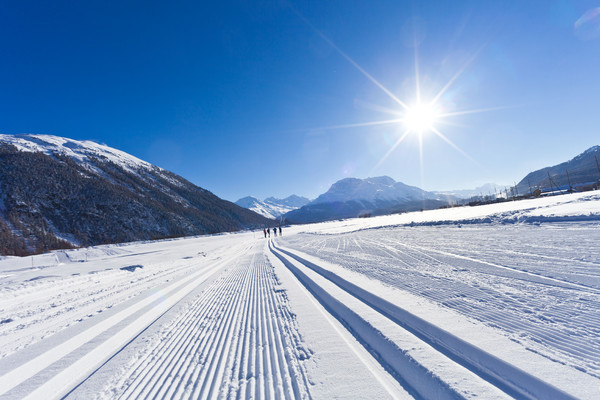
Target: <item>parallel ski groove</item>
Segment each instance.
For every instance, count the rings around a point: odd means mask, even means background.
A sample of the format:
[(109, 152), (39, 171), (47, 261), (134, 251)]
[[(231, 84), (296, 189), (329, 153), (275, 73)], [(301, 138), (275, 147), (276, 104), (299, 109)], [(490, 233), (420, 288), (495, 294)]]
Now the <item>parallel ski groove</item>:
[[(475, 346), (458, 338), (418, 317), (363, 289), (329, 271), (279, 247), (271, 246), (271, 249), (280, 260), (285, 261), (287, 267), (291, 269), (297, 277), (314, 289), (317, 285), (289, 262), (286, 258), (293, 259), (336, 285), (347, 293), (388, 318), (403, 328), (414, 334), (420, 339), (456, 362), (464, 366), (484, 379), (512, 396), (528, 398), (548, 397), (569, 399), (573, 397), (548, 383), (520, 369), (481, 350)], [(510, 371), (511, 380), (502, 379), (505, 371)], [(352, 324), (342, 318), (341, 322)], [(322, 299), (327, 302), (326, 298), (327, 294)]]
[[(184, 326), (189, 325), (188, 329), (179, 330), (175, 330), (176, 333), (173, 341), (165, 342), (166, 348), (158, 348), (163, 359), (172, 360), (179, 353), (180, 354), (182, 350), (181, 346), (191, 342), (186, 342), (196, 325), (201, 323), (194, 318), (200, 313), (209, 312), (214, 305), (209, 301), (204, 301), (196, 303), (196, 306), (186, 313), (181, 323)], [(152, 379), (157, 370), (161, 367), (161, 364), (148, 362), (145, 366), (146, 371), (143, 375), (143, 379), (140, 381), (138, 386), (143, 389)], [(225, 288), (213, 284), (207, 291), (216, 296), (223, 292)], [(133, 397), (137, 396), (142, 393), (135, 393)], [(162, 368), (166, 367), (165, 363)]]
[[(166, 278), (192, 271), (203, 263), (188, 264), (166, 268), (150, 274), (137, 273), (135, 280), (124, 280), (122, 275), (130, 273), (116, 269), (100, 272), (106, 275), (102, 282), (95, 280), (94, 274), (90, 274), (58, 280), (59, 289), (54, 288), (55, 283), (51, 280), (38, 282), (34, 289), (23, 289), (23, 291), (32, 291), (31, 295), (22, 295), (19, 290), (12, 291), (10, 298), (8, 293), (0, 293), (2, 314), (12, 315), (19, 319), (19, 340), (14, 343), (2, 342), (1, 338), (9, 335), (16, 327), (0, 325), (0, 339), (2, 350), (0, 356), (5, 356), (36, 341), (45, 337), (50, 332), (59, 331), (73, 324), (75, 320), (90, 317), (100, 310), (110, 308), (114, 305), (133, 297), (141, 292), (158, 284)], [(39, 323), (41, 314), (45, 317), (43, 323)]]
[(126, 399), (146, 398), (161, 399), (210, 398), (229, 398), (248, 399), (253, 398), (276, 399), (310, 398), (306, 373), (295, 350), (300, 337), (296, 330), (294, 318), (287, 308), (285, 296), (274, 290), (277, 282), (272, 266), (268, 264), (261, 248), (256, 248), (251, 255), (242, 256), (224, 270), (223, 274), (204, 290), (190, 306), (168, 328), (168, 332), (152, 347), (147, 349), (130, 367), (119, 381), (124, 388), (119, 398)]
[[(329, 237), (320, 235), (286, 238), (286, 242), (307, 253), (334, 263), (453, 309), (462, 314), (502, 330), (514, 340), (546, 357), (565, 363), (600, 378), (600, 315), (597, 311), (600, 293), (597, 255), (591, 253), (597, 246), (587, 246), (584, 253), (571, 251), (582, 246), (581, 241), (598, 239), (595, 232), (588, 237), (555, 235), (553, 229), (535, 229), (535, 235), (523, 242), (513, 239), (507, 233), (499, 232), (490, 238), (480, 234), (485, 230), (473, 228), (456, 230), (456, 235), (437, 235), (435, 229), (424, 230), (414, 237), (405, 229), (352, 233)], [(356, 242), (342, 252), (337, 251), (338, 243), (347, 243), (347, 238), (354, 238)], [(490, 239), (498, 243), (491, 246)]]

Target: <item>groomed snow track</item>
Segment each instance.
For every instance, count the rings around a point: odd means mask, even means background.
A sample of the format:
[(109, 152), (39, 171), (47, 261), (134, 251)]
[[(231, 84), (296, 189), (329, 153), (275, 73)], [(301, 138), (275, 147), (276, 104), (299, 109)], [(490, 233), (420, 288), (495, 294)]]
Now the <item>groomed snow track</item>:
[(127, 387), (125, 391), (115, 397), (125, 399), (154, 398), (176, 399), (197, 398), (247, 398), (276, 399), (308, 398), (305, 373), (295, 361), (303, 356), (296, 354), (299, 340), (292, 315), (286, 307), (284, 294), (276, 288), (277, 282), (272, 269), (265, 261), (263, 254), (255, 252), (238, 260), (223, 277), (208, 288), (177, 321), (172, 324), (166, 331), (174, 332), (143, 356), (116, 387)]
[[(86, 327), (58, 337), (55, 344), (40, 351), (32, 350), (25, 360), (13, 353), (14, 368), (6, 364), (0, 377), (0, 399), (105, 398), (139, 399), (144, 398), (182, 399), (191, 398), (287, 399), (310, 398), (307, 374), (300, 361), (310, 357), (310, 351), (305, 349), (293, 315), (287, 305), (286, 292), (280, 287), (272, 266), (268, 263), (262, 246), (247, 241), (231, 251), (233, 256), (219, 257), (213, 262), (199, 263), (190, 258), (186, 274), (179, 273), (166, 286), (134, 297), (109, 316), (98, 321), (90, 318)], [(87, 385), (103, 372), (105, 376), (99, 380), (104, 393), (98, 393), (99, 385)], [(134, 342), (142, 342), (142, 346), (134, 347)], [(155, 327), (154, 333), (144, 335)]]
[[(178, 241), (136, 244), (124, 249), (85, 250), (107, 254), (96, 260), (76, 262), (70, 259), (38, 268), (5, 269), (0, 292), (0, 399), (177, 399), (216, 398), (239, 399), (383, 398), (452, 399), (551, 399), (594, 398), (598, 380), (583, 371), (541, 356), (494, 329), (430, 300), (427, 296), (447, 283), (442, 272), (466, 267), (464, 263), (456, 262), (447, 248), (438, 246), (434, 253), (418, 246), (401, 266), (378, 254), (397, 256), (411, 243), (406, 240), (393, 243), (349, 235), (312, 237), (293, 233), (268, 240), (250, 233), (212, 238), (191, 238)], [(595, 299), (589, 269), (599, 264), (587, 260), (580, 282), (563, 280), (559, 274), (542, 278), (535, 271), (493, 266), (495, 270), (544, 282), (544, 287), (576, 289), (582, 299)], [(417, 285), (420, 297), (405, 289), (412, 283), (410, 270), (425, 274), (427, 266), (440, 267)], [(459, 260), (475, 264), (475, 255), (463, 251)], [(385, 278), (407, 285), (392, 286)]]
[(377, 359), (386, 370), (400, 382), (409, 393), (419, 398), (435, 398), (442, 399), (463, 398), (463, 395), (447, 384), (442, 377), (432, 374), (430, 370), (388, 337), (369, 320), (340, 300), (340, 296), (333, 294), (331, 286), (327, 288), (317, 281), (317, 274), (362, 303), (388, 319), (449, 359), (475, 374), (490, 385), (494, 386), (511, 397), (526, 399), (574, 399), (576, 398), (522, 370), (463, 340), (378, 296), (307, 260), (289, 249), (285, 249), (271, 241), (269, 245), (270, 250), (297, 278), (320, 303), (353, 334), (356, 339)]

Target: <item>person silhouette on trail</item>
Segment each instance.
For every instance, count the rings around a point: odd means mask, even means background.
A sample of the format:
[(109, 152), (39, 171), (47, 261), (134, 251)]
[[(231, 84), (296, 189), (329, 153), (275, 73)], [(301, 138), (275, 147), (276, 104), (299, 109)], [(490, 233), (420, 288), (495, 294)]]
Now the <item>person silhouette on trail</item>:
[(266, 229), (263, 229), (265, 239), (267, 236), (267, 234)]
[(279, 234), (281, 237), (282, 233), (282, 229), (280, 225), (279, 227)]
[(277, 227), (275, 227), (273, 228), (274, 236), (277, 236)]
[(267, 228), (267, 234), (270, 238), (270, 228)]

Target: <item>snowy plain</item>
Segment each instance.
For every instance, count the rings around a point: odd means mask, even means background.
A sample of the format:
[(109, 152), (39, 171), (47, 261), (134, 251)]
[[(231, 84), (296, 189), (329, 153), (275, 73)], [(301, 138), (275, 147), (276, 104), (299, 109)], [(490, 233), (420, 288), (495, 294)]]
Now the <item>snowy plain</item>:
[(600, 399), (600, 193), (590, 192), (481, 206), (455, 208), (282, 228), (283, 235), (265, 239), (262, 231), (85, 248), (21, 258), (0, 258), (0, 398), (80, 398), (461, 398)]

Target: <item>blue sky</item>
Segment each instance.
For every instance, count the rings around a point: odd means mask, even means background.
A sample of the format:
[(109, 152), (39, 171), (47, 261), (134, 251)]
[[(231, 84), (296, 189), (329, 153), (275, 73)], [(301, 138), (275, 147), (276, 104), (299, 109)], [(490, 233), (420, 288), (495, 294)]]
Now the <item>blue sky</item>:
[[(315, 198), (339, 178), (388, 175), (397, 180), (429, 190), (472, 188), (486, 182), (511, 184), (532, 170), (564, 161), (600, 142), (600, 21), (598, 1), (365, 1), (289, 2), (283, 1), (163, 2), (141, 1), (30, 1), (0, 2), (0, 133), (41, 133), (102, 142), (174, 172), (232, 202), (245, 195), (283, 197), (293, 193)], [(386, 111), (404, 111), (395, 98), (409, 105), (416, 100), (415, 56), (418, 61), (421, 98), (432, 99), (452, 80), (437, 103), (445, 114), (484, 109), (492, 110), (439, 118), (434, 127), (460, 151), (432, 132), (422, 132), (422, 148), (416, 135), (409, 135), (381, 162), (406, 129), (402, 123), (345, 128), (331, 127), (400, 118)]]

